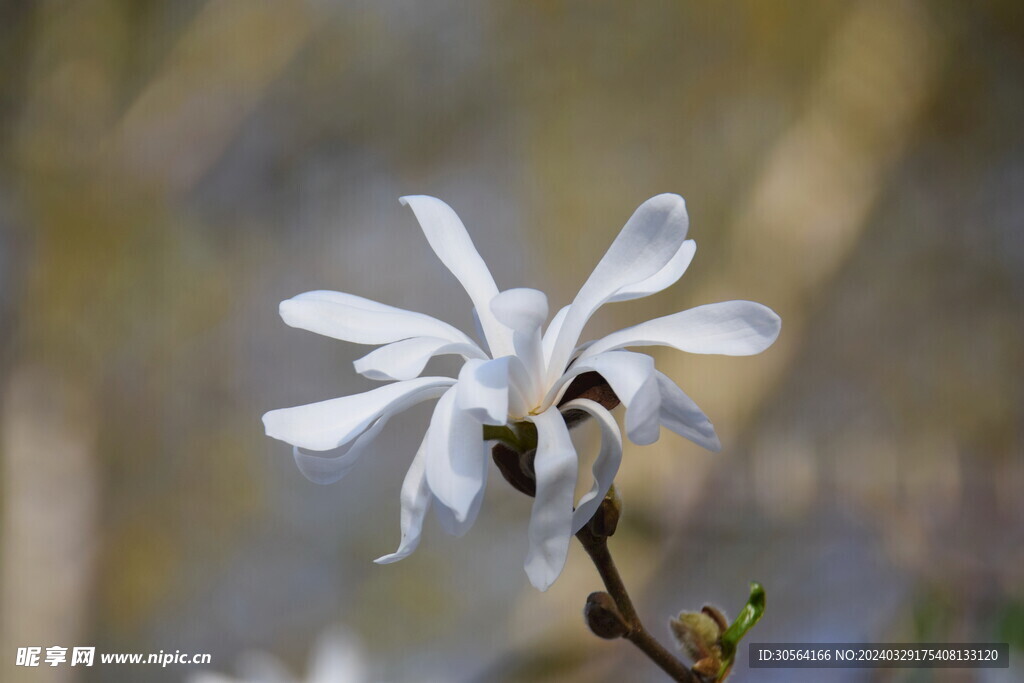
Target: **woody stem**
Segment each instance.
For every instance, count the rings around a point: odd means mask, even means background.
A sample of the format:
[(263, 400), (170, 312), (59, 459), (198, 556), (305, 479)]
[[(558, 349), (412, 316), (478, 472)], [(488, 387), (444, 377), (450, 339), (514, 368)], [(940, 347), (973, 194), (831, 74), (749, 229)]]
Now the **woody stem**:
[(607, 590), (619, 609), (627, 630), (623, 636), (635, 645), (654, 663), (669, 675), (673, 680), (688, 683), (697, 683), (700, 679), (682, 662), (674, 656), (651, 635), (642, 624), (608, 548), (607, 536), (593, 533), (588, 523), (576, 535), (594, 564)]

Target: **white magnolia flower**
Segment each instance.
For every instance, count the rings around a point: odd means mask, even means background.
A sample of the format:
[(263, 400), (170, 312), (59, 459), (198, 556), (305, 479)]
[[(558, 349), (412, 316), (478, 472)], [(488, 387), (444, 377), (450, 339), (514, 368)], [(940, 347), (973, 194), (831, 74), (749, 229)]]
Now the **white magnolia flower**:
[[(569, 306), (562, 308), (545, 327), (549, 311), (545, 294), (533, 289), (499, 290), (456, 213), (446, 203), (428, 196), (403, 197), (401, 201), (412, 208), (433, 251), (463, 285), (474, 305), (480, 336), (478, 340), (435, 318), (336, 291), (311, 291), (282, 302), (279, 310), (286, 324), (354, 343), (384, 345), (355, 362), (355, 369), (368, 378), (397, 381), (364, 393), (267, 413), (263, 418), (267, 434), (293, 445), (298, 466), (313, 482), (332, 482), (341, 479), (395, 414), (425, 400), (439, 398), (431, 422), (406, 476), (401, 493), (401, 543), (396, 552), (377, 559), (380, 564), (405, 558), (418, 546), (424, 517), (432, 503), (445, 531), (460, 536), (472, 525), (479, 510), (487, 476), (490, 445), (484, 438), (482, 425), (536, 426), (536, 493), (528, 529), (529, 548), (524, 567), (533, 585), (544, 591), (561, 573), (571, 536), (589, 520), (611, 485), (622, 456), (620, 430), (607, 409), (582, 397), (559, 405), (573, 378), (592, 371), (600, 374), (625, 406), (625, 433), (637, 445), (657, 441), (661, 425), (715, 452), (721, 447), (712, 425), (698, 407), (672, 380), (655, 369), (652, 357), (623, 349), (658, 344), (695, 353), (746, 355), (762, 352), (777, 338), (781, 319), (765, 306), (743, 300), (705, 305), (629, 327), (592, 342), (578, 344), (584, 326), (600, 305), (652, 295), (679, 280), (695, 253), (694, 240), (685, 240), (689, 223), (683, 198), (667, 193), (646, 201), (633, 214)], [(580, 500), (574, 501), (578, 459), (561, 411), (580, 410), (595, 418), (602, 430), (602, 447), (593, 467), (593, 486)], [(444, 353), (465, 359), (457, 378), (419, 376), (429, 359)], [(338, 450), (333, 457), (315, 456), (302, 451)]]

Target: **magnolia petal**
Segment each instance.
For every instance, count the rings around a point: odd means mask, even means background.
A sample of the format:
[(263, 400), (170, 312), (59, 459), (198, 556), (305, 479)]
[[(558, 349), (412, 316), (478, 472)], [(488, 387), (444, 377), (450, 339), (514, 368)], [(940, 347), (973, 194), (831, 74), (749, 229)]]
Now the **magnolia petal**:
[(543, 387), (545, 367), (545, 359), (543, 351), (541, 329), (548, 316), (548, 301), (544, 293), (534, 289), (519, 288), (503, 291), (491, 301), (491, 307), (497, 319), (513, 331), (513, 347), (516, 355), (522, 362), (527, 372), (527, 381), (523, 389), (526, 395), (535, 399), (543, 395)]
[(267, 435), (301, 448), (316, 451), (332, 450), (347, 443), (358, 436), (381, 416), (395, 414), (421, 401), (439, 396), (456, 381), (442, 377), (427, 377), (387, 385), (359, 394), (337, 398), (301, 406), (270, 411), (262, 417)]
[(649, 296), (662, 291), (676, 283), (682, 276), (688, 268), (694, 256), (696, 249), (695, 241), (691, 239), (684, 241), (672, 259), (657, 273), (643, 281), (620, 289), (608, 302), (620, 302)]
[(472, 309), (472, 315), (476, 334), (479, 341), (479, 346), (484, 352), (487, 357), (491, 357), (490, 351), (480, 318), (479, 314), (474, 306)]
[(693, 400), (680, 389), (677, 384), (661, 372), (655, 371), (661, 399), (660, 421), (662, 425), (674, 432), (711, 451), (718, 453), (721, 449), (721, 444), (710, 421)]
[(323, 485), (332, 484), (343, 478), (362, 456), (372, 442), (382, 431), (388, 420), (386, 416), (378, 419), (372, 426), (357, 437), (337, 450), (333, 456), (321, 456), (304, 453), (298, 446), (293, 447), (293, 457), (300, 472), (311, 482)]
[(532, 584), (540, 590), (545, 591), (560, 574), (565, 562), (572, 533), (574, 492), (577, 475), (577, 456), (564, 421), (557, 407), (551, 407), (547, 411), (531, 418), (538, 430), (538, 445), (534, 464), (537, 484), (528, 530), (529, 548), (525, 563), (525, 570)]
[(553, 388), (544, 404), (554, 403), (575, 377), (586, 372), (595, 371), (604, 378), (626, 408), (626, 432), (631, 441), (639, 445), (654, 443), (659, 437), (659, 421), (660, 395), (655, 373), (653, 358), (644, 354), (625, 351), (613, 351), (591, 357), (578, 359)]
[(704, 305), (642, 323), (611, 334), (595, 342), (583, 353), (584, 357), (630, 346), (662, 345), (693, 353), (739, 356), (757, 354), (769, 347), (778, 336), (782, 321), (775, 312), (760, 303), (738, 300)]
[(656, 378), (653, 358), (644, 354), (613, 352), (596, 356), (580, 363), (581, 367), (587, 367), (599, 373), (609, 384), (626, 408), (625, 423), (626, 433), (630, 440), (639, 445), (648, 445), (657, 441), (660, 434), (659, 414), (660, 406), (660, 395)]
[(519, 356), (507, 356), (508, 362), (509, 399), (508, 414), (510, 418), (525, 418), (536, 406), (533, 389), (534, 379)]
[(454, 342), (473, 344), (472, 339), (451, 325), (427, 315), (398, 308), (346, 293), (319, 290), (304, 293), (282, 302), (279, 307), (280, 314), (285, 323), (291, 326), (345, 341), (362, 344), (385, 344), (412, 337), (438, 337)]
[(548, 381), (554, 381), (565, 369), (584, 326), (596, 309), (621, 290), (638, 284), (657, 274), (676, 254), (685, 237), (688, 226), (688, 219), (684, 200), (676, 194), (662, 194), (647, 200), (636, 210), (578, 293), (562, 325), (554, 345), (548, 369)]
[(542, 344), (545, 362), (549, 364), (553, 352), (555, 343), (571, 306), (564, 306), (557, 312), (545, 331), (543, 335)]
[(475, 498), (484, 486), (487, 468), (487, 449), (482, 437), (481, 423), (456, 405), (457, 388), (452, 387), (441, 397), (433, 414), (428, 432), (426, 455), (426, 472), (430, 489), (439, 502), (450, 510), (459, 523), (468, 519)]
[(548, 313), (548, 303), (547, 296), (539, 290), (528, 288), (514, 288), (502, 292), (493, 298), (490, 305), (492, 311), (499, 322), (512, 330), (521, 331), (526, 331), (541, 327), (547, 319)]
[(511, 352), (509, 335), (494, 318), (489, 306), (490, 301), (499, 291), (486, 264), (479, 254), (459, 217), (451, 207), (437, 198), (422, 195), (401, 197), (400, 202), (412, 209), (431, 247), (439, 259), (460, 282), (468, 294), (476, 310), (491, 352), (496, 356), (506, 355)]
[(465, 358), (486, 358), (485, 354), (477, 345), (458, 342), (436, 337), (414, 337), (394, 342), (379, 348), (357, 360), (353, 364), (356, 371), (365, 377), (376, 380), (408, 380), (419, 376), (431, 358), (441, 355), (454, 354), (461, 355)]
[(437, 519), (444, 532), (450, 536), (461, 537), (465, 535), (475, 522), (481, 506), (486, 486), (486, 482), (474, 498), (466, 518), (460, 522), (449, 508), (440, 503), (433, 508)]
[(576, 399), (561, 406), (560, 411), (576, 409), (583, 410), (595, 418), (601, 429), (601, 447), (592, 467), (593, 485), (580, 499), (573, 514), (572, 534), (576, 533), (591, 519), (610, 488), (621, 464), (623, 450), (621, 436), (616, 421), (609, 411), (596, 402), (586, 399)]
[(494, 425), (503, 425), (507, 423), (509, 400), (509, 364), (511, 357), (505, 357), (486, 361), (473, 359), (467, 360), (460, 372), (456, 390), (456, 404), (458, 409), (470, 415), (481, 424)]
[(379, 564), (387, 564), (403, 559), (416, 550), (420, 540), (424, 518), (430, 506), (432, 495), (426, 480), (425, 467), (425, 454), (428, 435), (425, 435), (409, 468), (403, 483), (400, 495), (401, 512), (400, 517), (401, 538), (399, 546), (395, 552), (381, 557), (374, 561)]

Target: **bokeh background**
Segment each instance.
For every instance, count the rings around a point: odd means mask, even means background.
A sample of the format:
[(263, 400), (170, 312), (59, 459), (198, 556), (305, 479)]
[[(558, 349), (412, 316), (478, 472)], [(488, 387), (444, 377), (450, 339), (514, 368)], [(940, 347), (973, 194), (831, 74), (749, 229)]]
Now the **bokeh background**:
[(1012, 681), (1024, 679), (1024, 44), (1024, 13), (1018, 0), (970, 2), (421, 2), (386, 0), (96, 0), (11, 2), (0, 4), (0, 426), (2, 457), (2, 681), (182, 681), (195, 667), (15, 668), (17, 646), (92, 645), (105, 652), (210, 652), (213, 670), (234, 675), (243, 652), (259, 650), (301, 677), (317, 640), (339, 629), (356, 641), (369, 681), (657, 681), (659, 673), (626, 644), (601, 642), (586, 630), (579, 611), (599, 578), (578, 548), (549, 593), (532, 590), (522, 570), (529, 501), (493, 476), (477, 526), (463, 539), (446, 538), (431, 519), (417, 554), (393, 566), (371, 564), (398, 544), (398, 488), (430, 413), (424, 406), (393, 421), (372, 457), (336, 486), (311, 485), (296, 471), (287, 446), (262, 435), (263, 411), (370, 389), (349, 363), (368, 350), (289, 328), (276, 315), (278, 301), (310, 289), (338, 289), (427, 313), (472, 330), (468, 298), (432, 254), (400, 194), (439, 195), (459, 211), (501, 287), (530, 286), (548, 291), (554, 309), (569, 301), (637, 204), (660, 191), (686, 196), (698, 255), (680, 284), (654, 298), (603, 310), (588, 329), (595, 334), (701, 303), (741, 297), (767, 303), (785, 320), (779, 343), (759, 357), (721, 358), (656, 352), (657, 363), (703, 406), (723, 437), (723, 453), (710, 454), (667, 432), (654, 447), (628, 447), (618, 482), (626, 512), (612, 546), (649, 626), (666, 641), (668, 616), (712, 601), (735, 616), (752, 578), (767, 586), (768, 612), (751, 636), (754, 641), (1004, 641), (1014, 647), (1013, 669), (991, 672), (748, 670), (741, 655), (737, 681)]

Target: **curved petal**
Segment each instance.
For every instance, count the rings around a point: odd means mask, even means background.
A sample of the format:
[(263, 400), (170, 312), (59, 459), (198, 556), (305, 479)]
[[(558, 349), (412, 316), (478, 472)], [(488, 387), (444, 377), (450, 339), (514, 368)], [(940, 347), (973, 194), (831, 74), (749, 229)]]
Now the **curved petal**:
[(662, 194), (647, 200), (636, 210), (596, 267), (575, 298), (556, 339), (548, 369), (548, 381), (554, 381), (565, 369), (584, 326), (596, 309), (621, 290), (638, 284), (657, 274), (676, 254), (685, 237), (689, 224), (684, 200), (676, 194)]
[(693, 400), (687, 395), (668, 377), (661, 372), (655, 371), (661, 398), (660, 421), (662, 425), (674, 432), (715, 453), (721, 450), (721, 444), (710, 421)]
[(472, 315), (474, 323), (474, 329), (476, 333), (480, 348), (484, 351), (487, 356), (491, 357), (490, 349), (487, 340), (480, 318), (475, 306), (472, 309)]
[(542, 345), (545, 362), (549, 364), (553, 352), (555, 343), (571, 306), (569, 305), (563, 307), (557, 312), (545, 331), (542, 340)]
[(532, 584), (540, 590), (545, 591), (560, 574), (565, 562), (572, 534), (574, 493), (577, 474), (577, 456), (564, 421), (557, 407), (552, 407), (543, 413), (532, 417), (538, 431), (538, 445), (534, 464), (537, 486), (528, 529), (529, 548), (525, 563), (525, 570)]
[(595, 342), (584, 351), (582, 358), (617, 349), (632, 346), (662, 345), (693, 353), (739, 356), (757, 354), (769, 347), (778, 336), (781, 326), (781, 318), (769, 308), (754, 302), (738, 300), (704, 305), (642, 323), (611, 334)]
[(614, 351), (587, 358), (579, 358), (554, 387), (544, 403), (555, 402), (574, 377), (585, 372), (595, 371), (604, 378), (626, 408), (626, 432), (631, 441), (639, 445), (654, 443), (659, 438), (659, 425), (660, 395), (652, 357), (643, 354), (625, 351)]
[[(566, 306), (559, 310), (545, 332), (542, 339), (542, 345), (546, 367), (550, 365), (555, 342), (562, 324), (571, 306)], [(577, 345), (570, 354), (570, 363), (592, 344), (593, 340)]]
[(473, 340), (453, 326), (424, 314), (405, 310), (346, 293), (319, 290), (304, 293), (282, 302), (279, 307), (280, 314), (285, 323), (291, 326), (345, 341), (362, 344), (385, 344), (412, 337), (439, 337), (453, 342), (473, 344)]
[(539, 290), (528, 288), (513, 288), (500, 293), (493, 298), (490, 305), (492, 312), (500, 323), (513, 330), (526, 331), (541, 327), (547, 319), (548, 313), (548, 303), (547, 296)]
[(270, 411), (262, 417), (267, 435), (301, 448), (316, 451), (331, 450), (347, 443), (361, 434), (366, 428), (383, 415), (390, 415), (404, 410), (418, 402), (439, 396), (449, 387), (455, 383), (454, 379), (441, 377), (427, 377), (387, 385), (359, 394), (337, 398), (301, 406)]
[(694, 256), (696, 248), (695, 240), (685, 240), (670, 261), (660, 271), (642, 282), (620, 289), (608, 302), (620, 302), (649, 296), (664, 290), (677, 282), (688, 268)]
[[(473, 525), (478, 515), (482, 502), (486, 485), (486, 480), (474, 498), (465, 519), (460, 522), (448, 507), (442, 504), (434, 506), (435, 515), (443, 531), (450, 536), (463, 537)], [(487, 471), (485, 468), (485, 480)]]
[(480, 424), (493, 425), (505, 425), (508, 420), (509, 394), (509, 364), (512, 357), (508, 356), (499, 359), (486, 361), (473, 359), (466, 361), (461, 370), (456, 388), (456, 404), (458, 409), (470, 415)]
[(409, 468), (403, 483), (400, 496), (401, 510), (400, 518), (401, 538), (399, 546), (395, 552), (381, 557), (374, 561), (379, 564), (387, 564), (403, 559), (416, 550), (420, 540), (424, 518), (430, 506), (432, 496), (425, 476), (425, 455), (427, 440), (430, 435), (425, 435)]
[(602, 405), (587, 399), (574, 399), (559, 408), (563, 411), (577, 409), (585, 411), (595, 418), (600, 426), (602, 438), (600, 451), (592, 467), (593, 485), (580, 499), (573, 514), (572, 534), (578, 532), (592, 517), (608, 492), (619, 469), (623, 452), (621, 435), (614, 418)]
[(354, 368), (360, 374), (370, 379), (379, 380), (408, 380), (419, 376), (431, 358), (439, 355), (456, 354), (468, 359), (473, 358), (483, 359), (487, 357), (477, 345), (457, 342), (435, 337), (414, 337), (394, 342), (378, 348), (354, 362)]
[(293, 446), (293, 457), (300, 472), (311, 482), (324, 485), (335, 483), (345, 476), (366, 451), (371, 442), (379, 435), (388, 421), (388, 417), (381, 417), (368, 429), (363, 432), (357, 437), (337, 450), (333, 456), (321, 456), (304, 453), (298, 446)]
[(521, 361), (527, 373), (523, 389), (532, 410), (543, 396), (544, 390), (545, 357), (543, 351), (541, 329), (548, 315), (548, 303), (546, 295), (538, 290), (526, 288), (504, 290), (491, 301), (492, 311), (498, 320), (513, 331), (512, 341), (515, 354)]
[(475, 498), (484, 486), (487, 469), (487, 448), (482, 436), (481, 423), (456, 406), (456, 388), (452, 387), (442, 396), (433, 414), (428, 432), (426, 456), (426, 473), (430, 489), (439, 502), (450, 510), (458, 523), (468, 520)]
[(489, 306), (490, 301), (499, 291), (488, 268), (476, 249), (461, 220), (451, 207), (437, 198), (422, 195), (401, 197), (400, 202), (412, 209), (431, 247), (440, 260), (455, 276), (466, 290), (477, 312), (490, 350), (495, 357), (511, 353), (510, 336), (495, 320)]
[(508, 413), (510, 419), (525, 418), (537, 405), (532, 388), (534, 379), (520, 358), (516, 356), (507, 356), (509, 376), (509, 398)]

